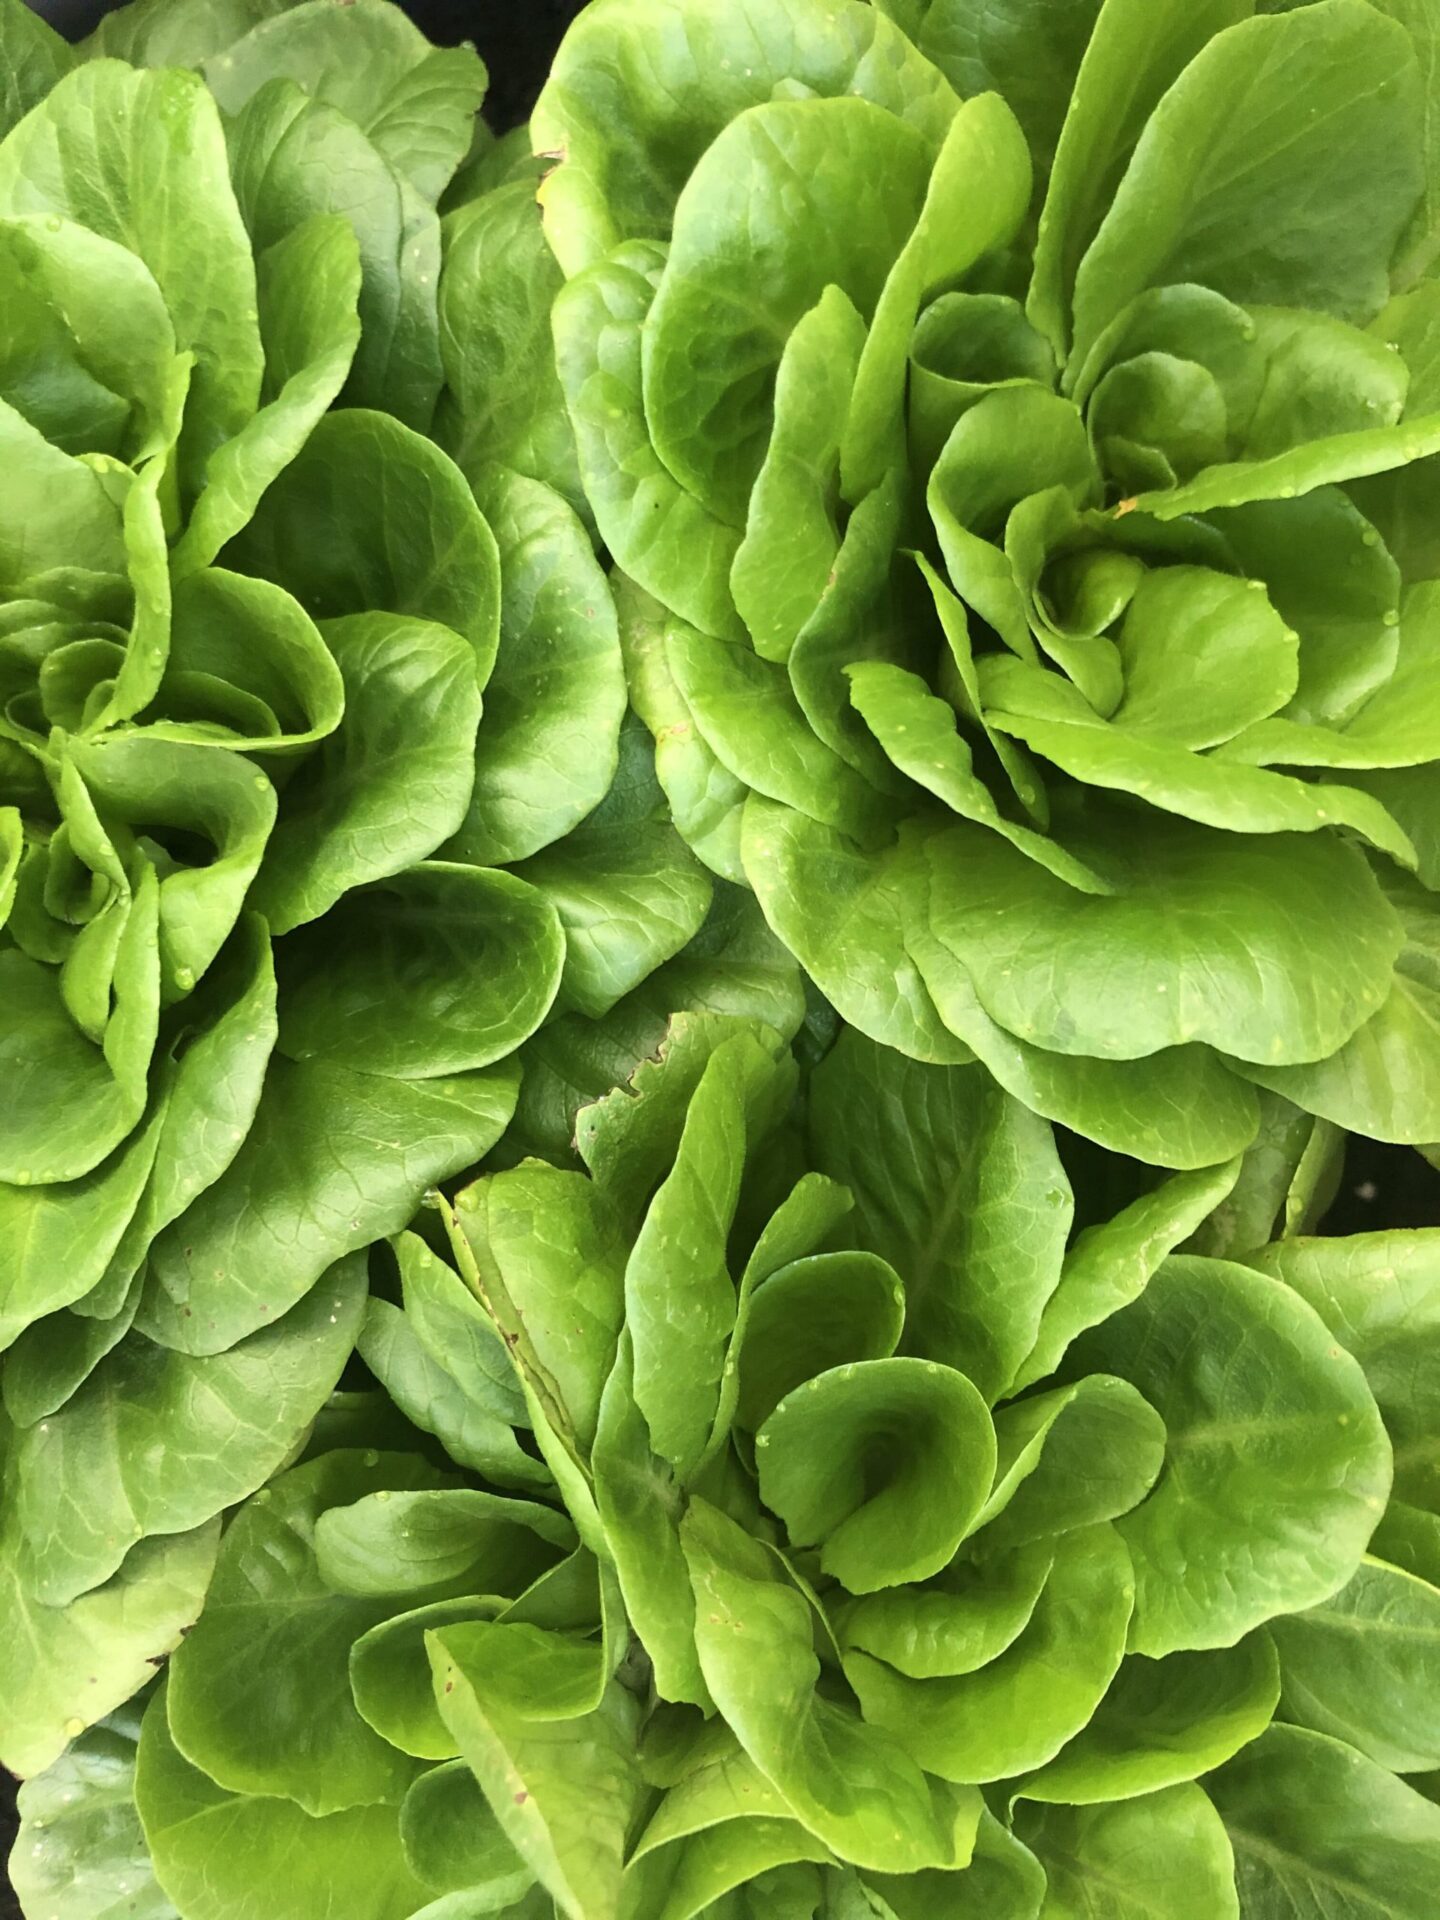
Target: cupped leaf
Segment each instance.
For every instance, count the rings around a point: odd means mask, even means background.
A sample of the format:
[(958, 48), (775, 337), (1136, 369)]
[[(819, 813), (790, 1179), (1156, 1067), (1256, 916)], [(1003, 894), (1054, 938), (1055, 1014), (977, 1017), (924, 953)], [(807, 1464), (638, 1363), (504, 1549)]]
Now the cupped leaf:
[(446, 383), (436, 413), (433, 436), (474, 484), (488, 486), (492, 477), (521, 476), (553, 488), (580, 512), (588, 511), (580, 485), (576, 449), (555, 362), (550, 323), (552, 306), (564, 281), (544, 238), (531, 181), (517, 180), (456, 209), (442, 225), (444, 256), (439, 288), (440, 344)]
[(233, 114), (264, 84), (282, 74), (297, 81), (310, 95), (338, 109), (366, 133), (379, 151), (429, 200), (437, 199), (468, 149), (472, 123), (485, 93), (486, 72), (472, 48), (436, 49), (394, 8), (362, 0), (342, 10), (303, 4), (261, 21), (203, 65), (207, 80), (225, 112)]
[(787, 1581), (772, 1555), (714, 1507), (694, 1499), (682, 1523), (682, 1538), (696, 1598), (696, 1645), (709, 1690), (743, 1748), (805, 1827), (844, 1857), (881, 1871), (912, 1872), (931, 1865), (954, 1869), (968, 1859), (980, 1817), (979, 1795), (950, 1792), (924, 1775), (901, 1739), (870, 1725), (815, 1690), (820, 1667), (813, 1650), (809, 1602)]
[(892, 1263), (905, 1285), (905, 1351), (959, 1368), (992, 1400), (1004, 1390), (1029, 1345), (1058, 1281), (1071, 1212), (1069, 1186), (1046, 1124), (995, 1085), (980, 1068), (921, 1065), (847, 1030), (812, 1077), (809, 1116), (811, 1146), (817, 1168), (849, 1187), (856, 1201), (857, 1240)]
[(459, 1751), (435, 1704), (425, 1637), (428, 1632), (459, 1623), (492, 1618), (506, 1606), (501, 1596), (478, 1595), (430, 1602), (384, 1619), (358, 1637), (348, 1655), (351, 1688), (359, 1715), (385, 1740), (404, 1753), (428, 1760), (453, 1760)]
[(937, 938), (963, 963), (987, 1012), (1015, 1037), (1058, 1053), (1130, 1060), (1201, 1039), (1231, 1055), (1267, 1063), (1323, 1057), (1348, 1038), (1382, 1000), (1401, 941), (1398, 919), (1358, 851), (1327, 835), (1228, 835), (1160, 814), (1109, 813), (1099, 802), (1074, 837), (1083, 851), (1098, 850), (1104, 819), (1104, 853), (1122, 886), (1104, 899), (1072, 892), (998, 839), (966, 826), (952, 827), (931, 845), (931, 925)]
[(361, 332), (345, 393), (353, 407), (382, 407), (408, 426), (424, 431), (433, 414), (443, 378), (436, 292), (441, 260), (440, 226), (434, 208), (343, 112), (311, 96), (282, 74), (266, 82), (241, 108), (230, 126), (231, 165), (236, 195), (257, 252), (264, 253), (319, 216), (341, 216), (358, 242), (361, 270), (359, 301)]
[(473, 1773), (462, 1761), (419, 1776), (402, 1805), (400, 1827), (402, 1845), (411, 1870), (434, 1891), (468, 1894), (471, 1912), (508, 1912), (533, 1884), (533, 1875), (514, 1849), (483, 1796)]
[(48, 23), (23, 4), (6, 4), (0, 18), (0, 43), (3, 47), (4, 84), (0, 99), (0, 138), (4, 137), (41, 100), (68, 71), (74, 59), (67, 43)]
[(844, 1669), (860, 1700), (865, 1719), (900, 1740), (926, 1771), (957, 1783), (997, 1780), (1045, 1764), (1089, 1722), (1121, 1664), (1135, 1591), (1126, 1549), (1113, 1525), (1103, 1524), (1066, 1535), (1056, 1544), (1049, 1578), (1020, 1634), (988, 1664), (961, 1675), (911, 1680), (864, 1652), (850, 1651)]
[(387, 1488), (323, 1510), (313, 1529), (316, 1567), (322, 1582), (335, 1593), (360, 1597), (423, 1594), (429, 1589), (461, 1587), (465, 1590), (515, 1598), (574, 1546), (574, 1532), (565, 1518), (546, 1506), (466, 1487), (435, 1486), (396, 1490)]
[(809, 1256), (778, 1267), (748, 1299), (736, 1337), (738, 1386), (735, 1417), (743, 1428), (756, 1433), (790, 1392), (831, 1369), (850, 1363), (890, 1358), (898, 1346), (905, 1317), (905, 1292), (892, 1266), (871, 1253), (835, 1252)]
[(4, 1704), (0, 1753), (6, 1767), (24, 1776), (49, 1767), (76, 1737), (141, 1690), (199, 1617), (214, 1566), (219, 1538), (219, 1522), (210, 1522), (190, 1532), (146, 1540), (133, 1547), (113, 1579), (64, 1607), (45, 1607), (22, 1581), (13, 1561), (14, 1521), (10, 1507), (0, 1543), (0, 1576), (4, 1582), (5, 1616), (12, 1629), (0, 1654), (0, 1700)]
[[(354, 893), (283, 945), (280, 961), (280, 1051), (297, 1062), (324, 1060), (366, 1072), (424, 1080), (490, 1065), (512, 1052), (541, 1023), (558, 988), (563, 962), (563, 937), (556, 915), (540, 893), (509, 875), (438, 860), (415, 865), (388, 881)], [(403, 997), (407, 1017), (397, 1024), (393, 1009)]]
[(619, 733), (625, 704), (624, 675), (611, 593), (580, 523), (567, 503), (545, 485), (502, 470), (489, 477), (479, 492), (496, 535), (501, 561), (501, 634), (495, 669), (487, 685), (470, 808), (447, 852), (482, 865), (504, 864), (528, 857), (572, 830), (604, 800), (617, 769)]
[(453, 630), (432, 622), (375, 612), (326, 621), (324, 637), (344, 682), (345, 710), (341, 723), (287, 785), (282, 811), (253, 897), (276, 932), (286, 932), (323, 914), (350, 889), (395, 874), (435, 851), (462, 824), (473, 793), (476, 731), (481, 709), (470, 650)]
[(71, 71), (6, 141), (0, 156), (0, 214), (66, 218), (134, 251), (148, 268), (165, 299), (179, 348), (195, 356), (182, 445), (193, 480), (218, 446), (245, 425), (259, 400), (262, 364), (254, 264), (234, 194), (219, 110), (197, 74), (181, 71), (139, 72), (103, 59)]
[(794, 1546), (819, 1546), (822, 1568), (853, 1593), (862, 1594), (927, 1578), (949, 1562), (984, 1501), (995, 1467), (994, 1432), (982, 1398), (963, 1373), (912, 1357), (861, 1361), (820, 1373), (782, 1400), (756, 1435), (761, 1492), (766, 1504), (784, 1520)]
[(1038, 1541), (1007, 1555), (988, 1557), (981, 1563), (958, 1558), (934, 1580), (921, 1587), (905, 1587), (872, 1594), (843, 1609), (837, 1628), (842, 1651), (867, 1653), (904, 1676), (919, 1680), (948, 1677), (978, 1671), (1005, 1652), (1026, 1628), (1050, 1574), (1054, 1556), (1053, 1542)]
[(253, 520), (224, 551), (224, 564), (296, 588), (312, 616), (323, 621), (361, 613), (388, 613), (448, 626), (470, 643), (477, 681), (483, 686), (493, 668), (498, 644), (500, 607), (499, 562), (493, 535), (459, 470), (434, 444), (386, 414), (352, 407), (327, 415), (265, 495)]

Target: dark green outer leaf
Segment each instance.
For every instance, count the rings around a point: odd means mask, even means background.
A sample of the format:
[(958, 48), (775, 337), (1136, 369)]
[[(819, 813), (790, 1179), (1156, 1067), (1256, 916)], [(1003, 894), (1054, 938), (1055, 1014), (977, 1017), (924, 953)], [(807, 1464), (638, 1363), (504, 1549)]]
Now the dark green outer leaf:
[(1246, 1920), (1289, 1920), (1298, 1913), (1319, 1920), (1430, 1920), (1440, 1862), (1440, 1808), (1341, 1742), (1295, 1728), (1276, 1725), (1205, 1784), (1227, 1827), (1235, 1853), (1237, 1883)]

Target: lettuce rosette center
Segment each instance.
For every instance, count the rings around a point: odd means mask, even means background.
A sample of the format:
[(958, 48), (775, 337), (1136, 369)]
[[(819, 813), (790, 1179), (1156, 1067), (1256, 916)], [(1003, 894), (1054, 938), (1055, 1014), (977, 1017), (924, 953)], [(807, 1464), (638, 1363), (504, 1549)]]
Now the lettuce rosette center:
[[(567, 281), (554, 310), (558, 360), (599, 529), (635, 587), (624, 624), (632, 697), (653, 730), (677, 825), (714, 868), (753, 887), (771, 924), (848, 1021), (922, 1060), (979, 1059), (1034, 1109), (1110, 1146), (1171, 1167), (1214, 1163), (1255, 1137), (1257, 1085), (1380, 1138), (1425, 1141), (1440, 1127), (1430, 991), (1418, 984), (1437, 937), (1430, 813), (1411, 774), (1440, 755), (1440, 671), (1433, 580), (1406, 560), (1375, 487), (1425, 468), (1440, 438), (1427, 328), (1437, 315), (1429, 281), (1389, 300), (1390, 273), (1423, 210), (1422, 79), (1409, 33), (1364, 0), (1333, 0), (1251, 20), (1219, 7), (1144, 32), (1123, 0), (1100, 6), (1042, 126), (1033, 98), (977, 87), (961, 8), (777, 7), (742, 75), (708, 77), (696, 7), (662, 63), (668, 104), (659, 104), (630, 7), (596, 5), (568, 40), (536, 115), (540, 143), (560, 156), (540, 195)], [(1421, 1099), (1386, 1096), (1386, 1065), (1422, 1047)], [(608, 178), (605, 221), (590, 196)]]

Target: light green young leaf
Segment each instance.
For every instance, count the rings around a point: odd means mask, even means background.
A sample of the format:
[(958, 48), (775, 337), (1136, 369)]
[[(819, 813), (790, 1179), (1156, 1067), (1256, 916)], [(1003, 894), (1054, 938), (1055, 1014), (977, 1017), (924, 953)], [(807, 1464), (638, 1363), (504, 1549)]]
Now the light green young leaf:
[(905, 1350), (962, 1369), (990, 1401), (999, 1396), (1033, 1341), (1046, 1302), (1057, 1284), (1072, 1211), (1068, 1185), (1047, 1125), (975, 1068), (925, 1066), (847, 1031), (812, 1078), (809, 1137), (817, 1168), (847, 1185), (855, 1196), (858, 1242), (888, 1260), (902, 1277), (906, 1292)]
[(210, 564), (228, 541), (248, 524), (263, 493), (285, 470), (345, 385), (362, 335), (357, 307), (361, 288), (360, 262), (353, 231), (342, 216), (322, 213), (298, 225), (264, 251), (256, 262), (260, 328), (266, 363), (261, 409), (208, 461), (203, 488), (171, 559), (177, 578)]
[(1361, 1370), (1334, 1342), (1319, 1317), (1290, 1289), (1226, 1262), (1176, 1258), (1164, 1264), (1137, 1301), (1072, 1346), (1070, 1363), (1080, 1369), (1106, 1368), (1135, 1384), (1164, 1419), (1168, 1435), (1164, 1474), (1146, 1502), (1116, 1524), (1131, 1551), (1136, 1574), (1136, 1609), (1130, 1648), (1156, 1658), (1180, 1649), (1224, 1646), (1264, 1621), (1320, 1602), (1341, 1587), (1355, 1570), (1391, 1487), (1391, 1447)]
[(277, 934), (320, 918), (350, 889), (397, 874), (435, 851), (462, 823), (473, 792), (476, 732), (481, 706), (470, 649), (453, 629), (421, 619), (372, 612), (326, 621), (323, 635), (345, 682), (345, 717), (290, 781), (254, 899)]
[(15, 500), (0, 545), (0, 580), (12, 591), (31, 570), (42, 572), (59, 565), (79, 563), (99, 574), (123, 574), (126, 565), (121, 507), (103, 478), (89, 465), (57, 449), (10, 404), (0, 400), (0, 443)]
[(432, 1359), (454, 1375), (472, 1405), (506, 1424), (519, 1428), (525, 1425), (524, 1399), (502, 1336), (482, 1305), (455, 1271), (436, 1256), (417, 1234), (405, 1233), (392, 1242), (400, 1272), (405, 1315)]
[(865, 337), (864, 321), (838, 286), (831, 285), (790, 331), (776, 373), (773, 427), (747, 510), (745, 532), (731, 570), (730, 587), (756, 651), (766, 660), (784, 661), (823, 596), (841, 544), (835, 489), (842, 434)]
[(746, 884), (740, 853), (741, 814), (748, 789), (722, 765), (699, 731), (669, 666), (668, 634), (677, 619), (634, 582), (619, 574), (613, 576), (620, 622), (620, 636), (630, 702), (655, 739), (656, 777), (665, 795), (676, 830), (701, 860), (718, 875), (742, 886)]
[[(700, 157), (677, 202), (668, 256), (643, 336), (643, 403), (655, 449), (674, 478), (723, 522), (742, 528), (749, 494), (761, 468), (770, 421), (771, 378), (786, 336), (828, 285), (838, 285), (864, 316), (872, 316), (896, 255), (896, 242), (921, 216), (931, 158), (921, 135), (866, 99), (773, 100), (730, 122)], [(710, 343), (702, 364), (690, 349), (699, 326)]]
[(271, 583), (207, 566), (176, 582), (168, 656), (154, 702), (146, 715), (147, 734), (168, 740), (285, 754), (310, 745), (335, 731), (344, 709), (344, 681), (332, 653), (296, 599)]
[(1243, 1069), (1260, 1084), (1333, 1123), (1381, 1139), (1423, 1145), (1440, 1135), (1440, 999), (1436, 969), (1440, 954), (1440, 917), (1432, 894), (1392, 876), (1389, 889), (1406, 925), (1406, 943), (1397, 961), (1388, 996), (1369, 1020), (1336, 1052), (1315, 1064), (1271, 1070), (1252, 1067)]
[(482, 1179), (461, 1191), (455, 1215), (484, 1281), (487, 1300), (503, 1337), (548, 1385), (583, 1450), (594, 1438), (602, 1388), (613, 1362), (624, 1311), (626, 1241), (619, 1218), (602, 1189), (581, 1175), (527, 1160), (515, 1168)]
[(74, 57), (66, 41), (40, 16), (21, 0), (6, 0), (0, 11), (0, 71), (5, 76), (0, 84), (0, 141), (36, 105), (40, 103), (72, 66)]
[(752, 794), (745, 807), (742, 842), (746, 873), (772, 928), (843, 1017), (871, 1039), (914, 1058), (942, 1064), (966, 1064), (975, 1056), (945, 1025), (907, 948), (904, 916), (913, 904), (918, 875), (917, 852), (903, 840), (895, 851), (868, 856), (843, 837), (798, 813)]
[[(542, 1023), (559, 985), (564, 956), (563, 934), (554, 911), (539, 891), (508, 874), (450, 862), (427, 861), (345, 898), (320, 920), (302, 929), (280, 948), (280, 1051), (295, 1062), (323, 1061), (370, 1073), (425, 1080), (491, 1065), (511, 1053)], [(403, 997), (407, 1018), (397, 1023), (393, 1009)]]
[(1403, 936), (1400, 922), (1359, 851), (1328, 835), (1248, 836), (1222, 833), (1164, 814), (1116, 813), (1113, 802), (1095, 801), (1072, 836), (1082, 854), (1103, 852), (1122, 889), (1106, 898), (1075, 894), (994, 836), (961, 824), (931, 843), (931, 928), (968, 971), (985, 1012), (1019, 1039), (1066, 1054), (1132, 1060), (1200, 1039), (1236, 1057), (1271, 1064), (1321, 1057), (1347, 1040), (1382, 1001)]
[(1120, 1666), (1134, 1597), (1134, 1583), (1125, 1547), (1113, 1525), (1104, 1524), (1066, 1535), (1057, 1543), (1049, 1578), (1023, 1630), (994, 1660), (974, 1671), (951, 1677), (909, 1679), (864, 1652), (849, 1651), (843, 1664), (869, 1724), (889, 1730), (930, 1773), (962, 1783), (998, 1780), (1045, 1764), (1088, 1723)]
[(162, 994), (167, 1002), (189, 992), (215, 960), (237, 923), (267, 848), (276, 813), (276, 794), (269, 780), (237, 755), (213, 752), (184, 742), (155, 739), (143, 728), (69, 743), (66, 756), (111, 826), (157, 835), (173, 834), (183, 847), (196, 849), (188, 858), (173, 858), (159, 871), (157, 935)]
[(574, 1920), (605, 1920), (616, 1912), (626, 1838), (643, 1789), (634, 1755), (636, 1706), (633, 1696), (612, 1681), (598, 1706), (573, 1718), (526, 1718), (508, 1688), (490, 1689), (504, 1677), (489, 1665), (486, 1629), (472, 1626), (435, 1632), (428, 1639), (437, 1703), (503, 1831), (528, 1867)]
[(811, 1605), (785, 1577), (776, 1558), (716, 1509), (694, 1499), (682, 1523), (682, 1538), (696, 1597), (696, 1644), (705, 1679), (722, 1714), (745, 1750), (804, 1826), (841, 1855), (876, 1870), (904, 1873), (931, 1866), (957, 1868), (969, 1859), (980, 1815), (979, 1795), (950, 1792), (924, 1776), (903, 1743), (816, 1691), (820, 1668), (813, 1649)]
[(694, 1638), (695, 1603), (678, 1530), (685, 1503), (672, 1466), (654, 1452), (648, 1426), (634, 1399), (632, 1342), (626, 1334), (602, 1396), (592, 1456), (596, 1502), (629, 1617), (654, 1667), (656, 1689), (664, 1700), (710, 1708), (713, 1704), (701, 1673)]
[(361, 1635), (349, 1652), (350, 1686), (360, 1715), (389, 1744), (420, 1759), (453, 1760), (458, 1750), (435, 1705), (425, 1638), (428, 1631), (457, 1623), (493, 1619), (506, 1603), (500, 1596), (474, 1595), (452, 1599), (433, 1601), (384, 1620)]
[(1115, 180), (1159, 101), (1212, 36), (1249, 15), (1249, 0), (1162, 0), (1109, 0), (1084, 51), (1060, 128), (1051, 181), (1041, 213), (1028, 311), (1030, 319), (1063, 359), (1071, 343), (1070, 306), (1077, 269), (1099, 226)]
[(745, 786), (835, 828), (870, 850), (889, 836), (893, 812), (888, 802), (814, 732), (781, 664), (763, 658), (746, 645), (713, 640), (676, 621), (667, 631), (666, 664), (700, 734), (723, 767)]
[(738, 1308), (736, 1289), (727, 1264), (727, 1240), (737, 1205), (747, 1146), (747, 1092), (775, 1072), (770, 1057), (759, 1043), (743, 1033), (721, 1045), (706, 1064), (688, 1106), (672, 1169), (651, 1202), (624, 1269), (624, 1306), (634, 1359), (634, 1399), (649, 1428), (653, 1449), (685, 1479), (700, 1462), (719, 1411), (723, 1370)]
[(187, 1007), (187, 1023), (175, 1034), (160, 1066), (152, 1102), (158, 1113), (156, 1145), (148, 1180), (99, 1286), (74, 1304), (79, 1313), (112, 1309), (128, 1294), (152, 1240), (228, 1168), (247, 1134), (259, 1103), (276, 1032), (274, 975), (269, 938), (259, 916), (247, 913)]
[(93, 1374), (98, 1365), (129, 1333), (142, 1294), (142, 1275), (133, 1275), (117, 1311), (109, 1318), (62, 1308), (29, 1326), (7, 1355), (0, 1387), (6, 1412), (17, 1427), (31, 1427), (65, 1405)]
[(1058, 1284), (1044, 1308), (1034, 1346), (1008, 1385), (1016, 1393), (1054, 1372), (1071, 1341), (1089, 1327), (1095, 1326), (1139, 1296), (1160, 1264), (1196, 1231), (1233, 1189), (1243, 1164), (1238, 1157), (1211, 1168), (1174, 1175), (1130, 1203), (1110, 1220), (1085, 1228), (1066, 1251)]
[(160, 993), (157, 894), (154, 872), (147, 864), (118, 936), (108, 996), (108, 1019), (98, 1046), (79, 1028), (63, 998), (60, 975), (13, 949), (0, 952), (0, 1002), (11, 1016), (0, 1045), (9, 1098), (0, 1116), (0, 1179), (20, 1186), (76, 1180), (94, 1171), (140, 1120), (146, 1101), (148, 1071), (158, 1030)]
[(1246, 1920), (1286, 1920), (1298, 1911), (1322, 1920), (1345, 1920), (1369, 1912), (1394, 1920), (1428, 1920), (1434, 1904), (1435, 1875), (1440, 1868), (1440, 1809), (1389, 1773), (1338, 1741), (1293, 1727), (1275, 1726), (1206, 1782), (1206, 1789), (1223, 1819), (1234, 1850), (1236, 1882)]
[(846, 499), (856, 504), (883, 481), (903, 414), (909, 344), (919, 310), (936, 294), (961, 280), (980, 260), (1009, 246), (1021, 225), (1031, 197), (1032, 163), (1022, 127), (998, 91), (967, 100), (953, 119), (934, 165), (917, 222), (884, 283), (860, 358), (841, 443), (841, 483)]
[(472, 1488), (440, 1486), (398, 1491), (387, 1489), (327, 1508), (316, 1520), (314, 1531), (315, 1570), (331, 1592), (363, 1598), (385, 1595), (441, 1598), (441, 1588), (516, 1598), (575, 1547), (574, 1531), (565, 1517), (549, 1507)]
[(22, 1776), (48, 1768), (75, 1737), (140, 1691), (153, 1677), (157, 1664), (173, 1651), (199, 1615), (214, 1566), (219, 1537), (218, 1521), (191, 1532), (140, 1542), (110, 1581), (63, 1608), (44, 1607), (20, 1578), (14, 1562), (15, 1527), (11, 1508), (0, 1537), (0, 1568), (7, 1633), (0, 1655), (0, 1762)]
[(25, 1330), (48, 1314), (84, 1297), (101, 1282), (144, 1192), (157, 1151), (160, 1129), (153, 1123), (134, 1134), (94, 1171), (76, 1181), (44, 1186), (0, 1184), (0, 1238), (7, 1250), (5, 1278), (0, 1297), (0, 1344), (8, 1348)]
[(262, 499), (255, 518), (225, 551), (225, 563), (291, 587), (317, 620), (379, 611), (450, 627), (470, 644), (478, 684), (483, 688), (494, 666), (499, 639), (500, 569), (495, 540), (462, 474), (436, 446), (389, 415), (353, 406), (329, 413)]
[(446, 384), (437, 409), (433, 434), (473, 484), (482, 484), (497, 469), (542, 483), (560, 494), (579, 514), (590, 514), (580, 482), (575, 443), (556, 366), (551, 331), (551, 309), (564, 281), (543, 236), (533, 182), (518, 180), (455, 210), (442, 225), (444, 256), (439, 288), (440, 341)]
[(981, 1564), (959, 1558), (925, 1587), (908, 1587), (872, 1594), (843, 1609), (836, 1623), (842, 1653), (865, 1652), (904, 1676), (919, 1680), (950, 1677), (978, 1671), (1005, 1652), (1024, 1630), (1033, 1615), (1054, 1561), (1054, 1542), (1037, 1541), (1011, 1554), (988, 1558)]
[(58, 83), (37, 110), (5, 142), (0, 158), (0, 215), (42, 215), (70, 220), (133, 250), (148, 268), (166, 301), (179, 350), (195, 355), (182, 447), (192, 485), (215, 449), (247, 423), (258, 403), (263, 367), (254, 264), (230, 183), (225, 140), (218, 109), (197, 74), (175, 70), (139, 73), (114, 60), (81, 65)]
[(592, 265), (558, 292), (552, 314), (557, 367), (576, 439), (580, 475), (602, 539), (623, 572), (704, 633), (740, 639), (741, 625), (730, 594), (729, 577), (741, 539), (737, 528), (719, 519), (670, 474), (651, 442), (642, 393), (641, 330), (651, 309), (664, 250), (637, 242)]
[[(1046, 1889), (1046, 1876), (1037, 1858), (987, 1810), (982, 1815), (972, 1861), (961, 1873), (941, 1876), (932, 1870), (909, 1876), (865, 1875), (865, 1886), (882, 1894), (896, 1920), (936, 1920), (942, 1913), (946, 1920), (1040, 1920)], [(868, 1920), (867, 1909), (857, 1909), (857, 1920)], [(844, 1920), (843, 1912), (837, 1905), (835, 1920)]]
[(103, 17), (90, 35), (81, 44), (84, 57), (121, 59), (137, 66), (195, 66), (247, 33), (256, 24), (285, 10), (291, 0), (207, 0), (201, 7), (187, 8), (178, 14), (167, 0), (133, 0), (130, 4)]
[(551, 902), (565, 931), (567, 947), (559, 1004), (593, 1018), (604, 1015), (688, 943), (703, 923), (712, 900), (712, 882), (670, 824), (655, 776), (650, 744), (640, 723), (628, 717), (621, 731), (619, 766), (614, 783), (602, 804), (574, 832), (525, 861), (516, 872)]
[(899, 1344), (906, 1315), (905, 1292), (893, 1268), (873, 1253), (840, 1251), (799, 1258), (768, 1275), (752, 1294), (746, 1289), (735, 1339), (735, 1369), (738, 1383), (734, 1416), (740, 1426), (754, 1434), (787, 1395), (827, 1370), (851, 1363), (891, 1358)]
[(206, 80), (225, 112), (233, 116), (266, 83), (281, 76), (294, 80), (311, 96), (338, 110), (366, 133), (376, 149), (430, 201), (437, 199), (469, 148), (472, 125), (484, 97), (487, 72), (471, 47), (435, 49), (401, 12), (373, 0), (356, 0), (346, 9), (304, 3), (265, 20), (202, 64)]
[[(400, 1814), (400, 1837), (407, 1861), (415, 1875), (436, 1892), (469, 1895), (470, 1905), (457, 1910), (456, 1920), (468, 1913), (511, 1913), (535, 1880), (515, 1850), (484, 1798), (473, 1772), (460, 1761), (420, 1775), (408, 1793)], [(421, 1662), (427, 1681), (430, 1672), (421, 1647)]]
[(977, 1553), (1009, 1548), (1115, 1518), (1132, 1510), (1154, 1484), (1164, 1462), (1165, 1424), (1143, 1396), (1125, 1382), (1103, 1374), (1094, 1374), (1000, 1408), (994, 1416), (998, 1456), (994, 1487), (974, 1525)]
[[(1254, 1094), (1207, 1048), (1191, 1045), (1169, 1048), (1136, 1062), (1098, 1061), (1049, 1053), (1005, 1032), (982, 1008), (970, 974), (953, 953), (921, 925), (909, 927), (906, 946), (949, 1031), (966, 1036), (991, 1073), (1013, 1095), (1035, 1111), (1115, 1150), (1161, 1166), (1196, 1170), (1233, 1155), (1253, 1140), (1260, 1117)], [(929, 882), (919, 879), (923, 900)]]
[(357, 1352), (407, 1419), (424, 1431), (436, 1435), (449, 1457), (497, 1485), (541, 1492), (550, 1488), (552, 1478), (542, 1462), (519, 1447), (513, 1426), (475, 1399), (466, 1384), (428, 1351), (412, 1325), (412, 1317), (382, 1299), (371, 1298), (357, 1341)]

